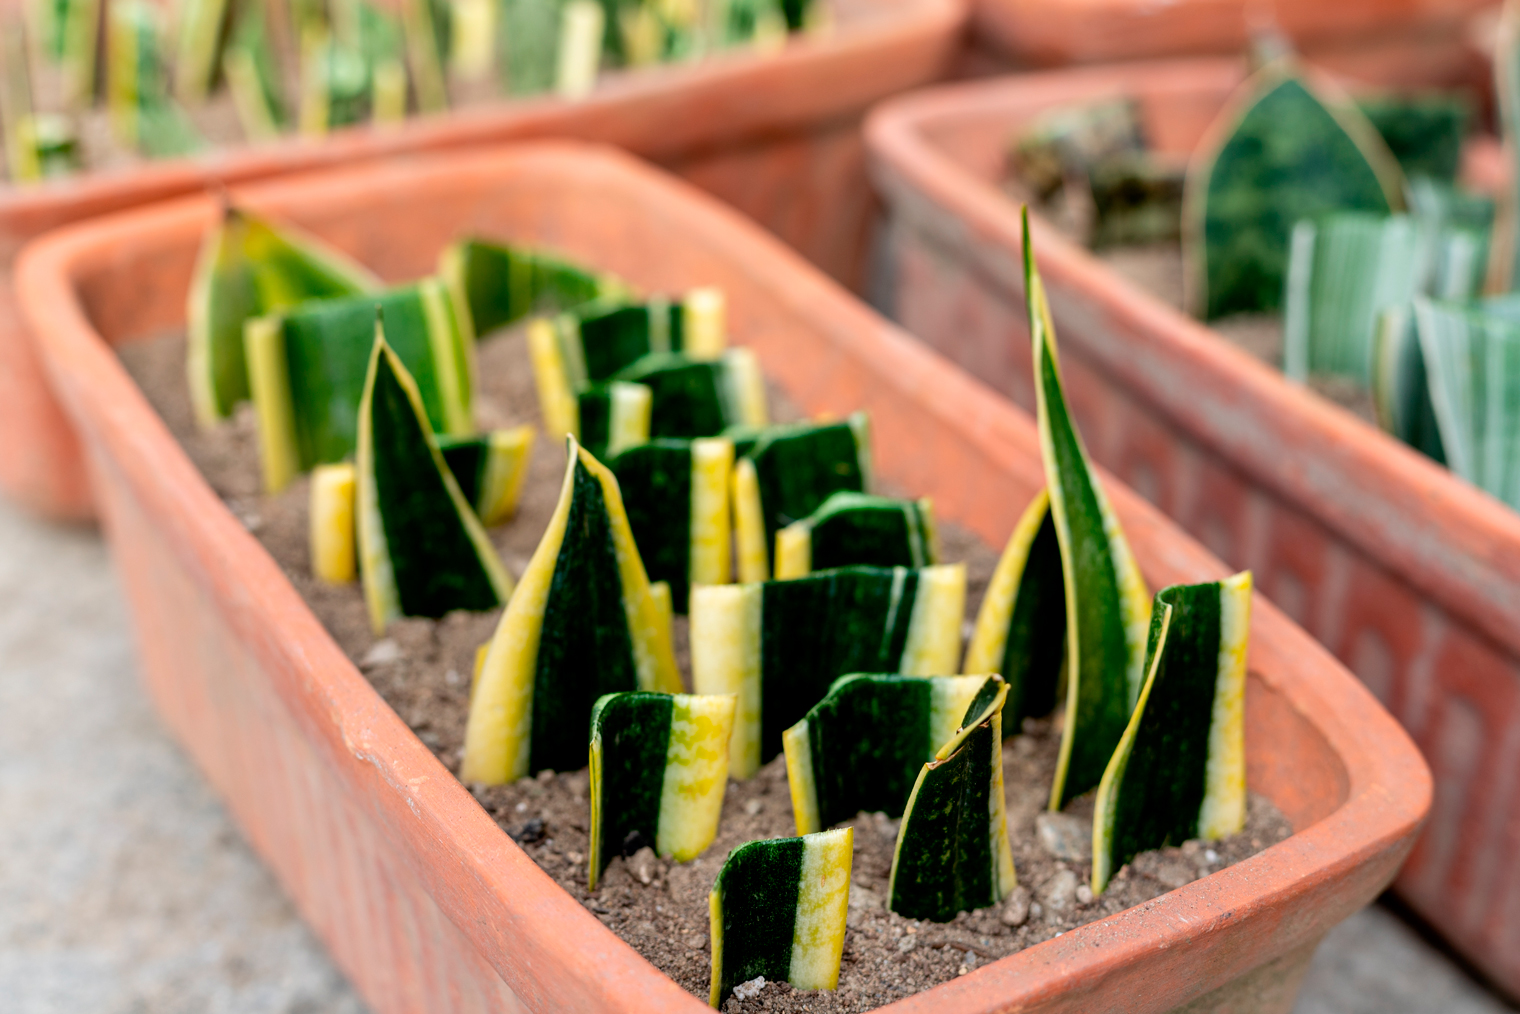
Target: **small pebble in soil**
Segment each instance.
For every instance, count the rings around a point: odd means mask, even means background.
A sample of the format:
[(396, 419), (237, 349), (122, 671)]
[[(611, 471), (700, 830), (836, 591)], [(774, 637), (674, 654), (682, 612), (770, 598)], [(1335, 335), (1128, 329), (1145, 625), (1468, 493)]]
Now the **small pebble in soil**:
[(1060, 860), (1074, 862), (1087, 862), (1091, 860), (1091, 850), (1092, 832), (1091, 821), (1066, 813), (1041, 812), (1036, 818), (1036, 828), (1041, 844), (1052, 857)]
[(761, 976), (738, 985), (734, 988), (733, 993), (741, 1001), (750, 999), (758, 995), (766, 986), (765, 977)]
[(1030, 916), (1031, 900), (1029, 891), (1022, 886), (1016, 886), (1005, 900), (999, 915), (1000, 920), (1004, 925), (1016, 928), (1024, 925)]

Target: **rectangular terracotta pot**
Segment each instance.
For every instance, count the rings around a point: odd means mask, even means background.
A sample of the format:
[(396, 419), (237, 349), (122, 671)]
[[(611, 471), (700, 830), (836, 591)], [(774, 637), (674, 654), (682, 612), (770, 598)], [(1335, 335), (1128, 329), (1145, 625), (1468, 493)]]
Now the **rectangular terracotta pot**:
[[(1348, 665), (1409, 729), (1435, 771), (1436, 796), (1429, 828), (1396, 883), (1403, 897), (1485, 971), (1520, 996), (1520, 516), (1365, 422), (1302, 389), (1108, 268), (1041, 218), (1031, 215), (1038, 256), (1063, 341), (1063, 364), (1075, 413), (1095, 457), (1232, 565), (1255, 570), (1258, 588)], [(1243, 73), (1234, 61), (1181, 61), (1050, 73), (933, 90), (882, 107), (867, 126), (873, 173), (888, 206), (897, 319), (911, 332), (1027, 407), (1033, 404), (1022, 289), (1019, 205), (1000, 190), (1006, 143), (1021, 123), (1052, 107), (1117, 95), (1136, 96), (1158, 147), (1188, 153)]]
[[(604, 928), (523, 854), (378, 696), (323, 629), (273, 561), (203, 481), (112, 354), (111, 346), (180, 328), (194, 254), (217, 208), (203, 195), (69, 227), (35, 242), (17, 269), (23, 312), (84, 446), (109, 537), (132, 605), (148, 685), (160, 709), (343, 968), (378, 1012), (505, 1010), (699, 1011), (705, 1009)], [(871, 412), (878, 473), (887, 482), (934, 498), (936, 511), (1000, 546), (1043, 479), (1036, 429), (1026, 413), (879, 317), (733, 210), (617, 152), (558, 142), (357, 168), (238, 188), (237, 198), (262, 213), (296, 222), (397, 281), (429, 272), (441, 247), (465, 232), (546, 245), (654, 291), (716, 284), (727, 292), (734, 340), (753, 347), (769, 376), (807, 413)], [(1275, 607), (1256, 601), (1247, 700), (1248, 783), (1286, 813), (1297, 833), (1253, 858), (1144, 905), (1046, 942), (887, 1008), (893, 1012), (1100, 1011), (1287, 1012), (1317, 940), (1385, 887), (1404, 858), (1429, 803), (1428, 770), (1405, 734), (1357, 681)], [(1113, 479), (1108, 489), (1152, 585), (1217, 578), (1224, 566)]]
[(1298, 49), (1320, 59), (1356, 61), (1375, 54), (1424, 53), (1426, 59), (1456, 60), (1469, 49), (1470, 24), (1475, 16), (1498, 7), (1497, 0), (1279, 0), (1269, 3), (1232, 0), (973, 0), (972, 19), (977, 35), (986, 46), (1029, 65), (1055, 65), (1191, 55), (1240, 55), (1258, 30), (1274, 29), (1286, 35)]
[(87, 176), (28, 189), (0, 188), (0, 434), (0, 489), (37, 513), (67, 519), (88, 519), (93, 511), (76, 442), (45, 381), (17, 315), (10, 271), (16, 253), (30, 238), (69, 222), (195, 191), (326, 166), (533, 137), (560, 136), (616, 144), (671, 169), (751, 215), (846, 285), (861, 285), (875, 203), (866, 182), (860, 124), (868, 106), (884, 97), (940, 78), (955, 56), (965, 15), (964, 0), (835, 0), (836, 24), (826, 37), (799, 37), (776, 55), (731, 54), (690, 66), (670, 66), (612, 75), (588, 98), (574, 103), (551, 98), (505, 102), (411, 122), (394, 130), (355, 129), (318, 142), (294, 140)]

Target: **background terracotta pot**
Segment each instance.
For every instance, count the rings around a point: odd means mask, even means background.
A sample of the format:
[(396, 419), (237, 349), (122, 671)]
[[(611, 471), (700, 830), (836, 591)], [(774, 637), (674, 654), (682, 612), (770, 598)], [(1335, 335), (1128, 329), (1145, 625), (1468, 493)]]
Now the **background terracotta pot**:
[(974, 0), (972, 18), (978, 36), (986, 46), (1028, 64), (1050, 65), (1189, 55), (1237, 55), (1244, 50), (1254, 31), (1272, 27), (1282, 32), (1302, 51), (1329, 62), (1366, 60), (1369, 56), (1423, 53), (1425, 59), (1457, 60), (1468, 47), (1469, 23), (1475, 14), (1498, 6), (1495, 0), (1271, 0), (1267, 3), (1239, 0)]
[[(17, 270), (23, 311), (84, 445), (107, 530), (132, 605), (150, 690), (165, 718), (223, 795), (249, 837), (376, 1011), (536, 1010), (697, 1011), (704, 1008), (630, 950), (535, 867), (388, 708), (320, 626), (271, 558), (209, 489), (111, 353), (111, 346), (181, 327), (192, 262), (215, 203), (202, 196), (69, 227), (30, 246)], [(547, 245), (655, 291), (714, 284), (727, 290), (734, 339), (755, 349), (766, 372), (808, 413), (869, 410), (882, 480), (935, 498), (936, 511), (1000, 545), (1043, 480), (1037, 435), (1028, 415), (877, 316), (761, 230), (712, 200), (617, 153), (557, 143), (346, 170), (240, 188), (236, 196), (254, 209), (299, 223), (395, 280), (426, 273), (443, 245), (467, 231)], [(1346, 671), (1268, 602), (1256, 601), (1247, 700), (1249, 784), (1287, 813), (1297, 833), (1262, 854), (1140, 907), (1059, 937), (887, 1008), (894, 1011), (1168, 1011), (1288, 1011), (1315, 944), (1330, 927), (1378, 894), (1402, 861), (1429, 803), (1428, 772), (1406, 735)], [(1110, 493), (1147, 577), (1155, 585), (1222, 575), (1223, 565), (1112, 479)]]
[(292, 141), (81, 177), (31, 189), (0, 189), (0, 434), (0, 488), (37, 513), (71, 519), (87, 519), (93, 511), (78, 448), (17, 318), (9, 269), (18, 250), (31, 238), (61, 224), (206, 188), (371, 158), (456, 148), (527, 137), (562, 136), (617, 144), (668, 167), (751, 215), (845, 284), (858, 285), (863, 277), (874, 201), (866, 182), (860, 123), (868, 106), (887, 95), (940, 78), (955, 55), (965, 15), (964, 0), (835, 0), (837, 24), (828, 36), (799, 38), (775, 55), (734, 54), (692, 66), (669, 66), (613, 76), (589, 98), (573, 104), (549, 98), (472, 108), (387, 131), (356, 129), (320, 142)]
[[(1229, 563), (1256, 571), (1257, 587), (1351, 667), (1413, 734), (1436, 773), (1436, 797), (1430, 826), (1396, 883), (1401, 895), (1495, 979), (1520, 996), (1520, 539), (1520, 516), (1375, 428), (1297, 386), (1120, 276), (1033, 214), (1033, 236), (1061, 335), (1070, 396), (1092, 453)], [(1018, 126), (1050, 107), (1118, 95), (1136, 96), (1155, 144), (1172, 153), (1188, 153), (1243, 72), (1234, 61), (1194, 61), (1057, 72), (931, 91), (883, 107), (867, 126), (874, 175), (889, 206), (896, 317), (911, 331), (1026, 407), (1033, 404), (1023, 303), (1018, 205), (1000, 190), (1006, 143)]]

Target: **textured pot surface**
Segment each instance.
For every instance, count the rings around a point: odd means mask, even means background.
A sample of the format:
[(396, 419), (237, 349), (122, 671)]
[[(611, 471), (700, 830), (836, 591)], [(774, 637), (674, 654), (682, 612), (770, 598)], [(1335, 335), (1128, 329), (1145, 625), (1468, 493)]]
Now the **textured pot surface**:
[[(133, 603), (149, 685), (163, 713), (376, 1011), (514, 1009), (658, 1011), (703, 1009), (581, 908), (523, 854), (383, 702), (323, 630), (273, 561), (210, 490), (114, 358), (110, 347), (180, 326), (192, 263), (215, 202), (200, 196), (70, 227), (38, 241), (20, 259), (22, 309), (85, 446), (107, 529)], [(547, 245), (655, 291), (714, 284), (727, 290), (733, 339), (754, 349), (767, 373), (808, 413), (870, 411), (882, 479), (935, 500), (935, 510), (999, 546), (1043, 480), (1036, 429), (1026, 413), (880, 318), (736, 212), (618, 153), (565, 143), (544, 143), (262, 183), (236, 191), (250, 208), (296, 222), (395, 280), (425, 274), (448, 241), (467, 232)], [(1169, 1011), (1288, 1011), (1314, 945), (1331, 926), (1378, 894), (1403, 861), (1429, 803), (1428, 770), (1405, 734), (1355, 679), (1275, 607), (1256, 601), (1247, 700), (1248, 783), (1283, 809), (1297, 833), (1251, 859), (1143, 905), (1006, 958), (889, 1008), (898, 1011)], [(1112, 479), (1109, 489), (1148, 580), (1154, 585), (1221, 576), (1224, 565)]]
[(1027, 62), (1048, 65), (1187, 55), (1238, 54), (1248, 45), (1254, 31), (1270, 28), (1283, 32), (1301, 51), (1333, 59), (1356, 59), (1355, 54), (1400, 49), (1411, 43), (1464, 49), (1467, 23), (1477, 12), (1497, 6), (1496, 0), (1283, 0), (1264, 4), (1235, 0), (973, 0), (972, 19), (978, 34), (989, 46)]
[(860, 124), (867, 106), (886, 96), (939, 78), (953, 59), (964, 19), (964, 0), (837, 0), (835, 29), (826, 37), (796, 39), (782, 52), (767, 56), (732, 54), (692, 66), (670, 66), (613, 76), (587, 100), (572, 103), (546, 98), (472, 108), (387, 131), (353, 130), (319, 142), (293, 141), (81, 177), (32, 189), (0, 188), (0, 433), (0, 489), (37, 513), (83, 520), (93, 512), (77, 443), (54, 399), (19, 320), (9, 270), (17, 251), (32, 237), (69, 222), (217, 186), (378, 157), (388, 157), (533, 137), (568, 137), (616, 144), (670, 168), (752, 216), (844, 283), (857, 286), (863, 280), (873, 200), (866, 182)]
[[(1123, 279), (1033, 215), (1039, 258), (1062, 339), (1069, 394), (1093, 455), (1231, 564), (1255, 570), (1259, 589), (1343, 660), (1411, 731), (1436, 773), (1433, 820), (1396, 884), (1405, 898), (1483, 968), (1520, 996), (1520, 625), (1520, 516), (1373, 427), (1294, 385), (1183, 314)], [(1005, 143), (1019, 124), (1054, 106), (1120, 94), (1137, 96), (1157, 146), (1179, 154), (1190, 150), (1242, 72), (1233, 62), (1198, 61), (1059, 72), (925, 93), (882, 108), (867, 127), (874, 172), (889, 205), (898, 319), (913, 333), (1027, 407), (1033, 404), (1023, 307), (1018, 205), (999, 190)]]

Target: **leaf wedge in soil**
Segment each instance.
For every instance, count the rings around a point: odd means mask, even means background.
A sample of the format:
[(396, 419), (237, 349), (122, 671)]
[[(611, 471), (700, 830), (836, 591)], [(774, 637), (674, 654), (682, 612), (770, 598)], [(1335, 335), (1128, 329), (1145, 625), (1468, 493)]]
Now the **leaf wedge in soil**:
[(763, 975), (768, 981), (788, 981), (797, 989), (835, 989), (842, 955), (853, 852), (853, 828), (847, 827), (800, 837), (747, 842), (730, 853), (709, 896), (712, 954), (710, 1005), (718, 1008), (739, 984)]
[(933, 759), (939, 746), (953, 738), (966, 718), (969, 707), (987, 684), (1002, 684), (996, 675), (922, 676), (855, 674), (836, 679), (825, 698), (811, 709), (805, 718), (782, 734), (796, 830), (805, 835), (852, 818), (861, 811), (881, 811), (894, 818), (902, 815), (922, 766)]
[(921, 766), (899, 827), (889, 886), (889, 909), (905, 917), (943, 922), (960, 913), (1000, 903), (1017, 884), (1006, 824), (1001, 755), (1002, 730), (1001, 713), (1009, 688), (999, 680), (988, 679), (971, 703), (955, 736), (938, 747), (934, 758)]
[(615, 477), (604, 466), (569, 437), (566, 471), (557, 507), (497, 626), (476, 681), (468, 718), (461, 779), (498, 785), (541, 769), (574, 770), (586, 763), (586, 731), (594, 702), (605, 694), (632, 691), (675, 693), (682, 689), (673, 650), (669, 613), (652, 588), (634, 542)]
[(1096, 786), (1125, 728), (1140, 688), (1150, 605), (1144, 582), (1068, 410), (1058, 363), (1053, 322), (1031, 246), (1027, 207), (1023, 219), (1024, 268), (1037, 400), (1037, 421), (1050, 506), (1060, 553), (1066, 616), (1066, 708), (1060, 757), (1051, 790), (1050, 809), (1059, 810), (1073, 797)]
[(1139, 702), (1099, 786), (1093, 830), (1092, 891), (1101, 894), (1115, 870), (1140, 852), (1196, 838), (1217, 839), (1240, 831), (1246, 815), (1244, 702), (1252, 581), (1248, 571), (1218, 582), (1165, 588), (1157, 594), (1149, 638), (1146, 681)]
[(906, 500), (848, 491), (833, 492), (812, 514), (777, 531), (775, 542), (775, 578), (781, 580), (803, 576), (814, 571), (853, 565), (923, 567), (937, 562), (932, 506), (930, 499)]
[(691, 597), (692, 686), (700, 694), (736, 694), (738, 702), (729, 768), (736, 778), (747, 778), (782, 749), (782, 734), (825, 697), (835, 678), (858, 671), (930, 675), (952, 671), (958, 653), (965, 592), (965, 571), (963, 565), (940, 565), (921, 569), (852, 567), (820, 572), (794, 580), (694, 588)]
[(415, 382), (385, 341), (383, 325), (379, 321), (359, 412), (357, 468), (357, 528), (361, 574), (372, 627), (378, 635), (393, 620), (403, 616), (440, 617), (455, 609), (484, 610), (496, 607), (512, 593), (513, 582), (434, 442)]
[(683, 863), (697, 857), (715, 838), (724, 798), (735, 700), (731, 695), (711, 696), (633, 692), (607, 695), (598, 700), (591, 715), (590, 779), (591, 812), (589, 886), (593, 891), (608, 863), (617, 855), (629, 855), (648, 844), (660, 855)]

